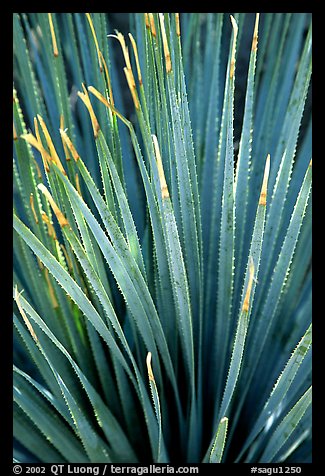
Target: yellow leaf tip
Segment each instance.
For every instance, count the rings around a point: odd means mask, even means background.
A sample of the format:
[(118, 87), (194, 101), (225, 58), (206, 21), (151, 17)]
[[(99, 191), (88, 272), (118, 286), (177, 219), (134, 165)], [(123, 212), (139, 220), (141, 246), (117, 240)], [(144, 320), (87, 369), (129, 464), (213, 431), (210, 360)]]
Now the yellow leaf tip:
[(148, 13), (149, 22), (150, 30), (153, 36), (156, 37), (156, 30), (155, 25), (154, 18), (152, 13)]
[(176, 34), (179, 38), (180, 36), (180, 24), (179, 13), (175, 13), (176, 29)]
[(148, 13), (144, 13), (145, 23), (147, 29), (150, 29), (150, 25), (148, 15)]
[[(124, 37), (121, 33), (116, 30), (115, 29), (116, 35), (108, 35), (108, 36), (116, 38), (119, 42), (121, 46), (126, 66), (124, 67), (124, 71), (130, 91), (131, 93), (135, 108), (138, 110), (140, 109), (140, 105), (137, 92), (133, 73), (129, 53), (128, 48), (126, 45)], [(140, 84), (142, 84), (141, 72), (140, 72), (140, 66), (138, 58), (136, 44), (134, 38), (129, 34), (130, 39), (131, 41), (135, 56), (139, 79)]]
[(124, 71), (127, 81), (132, 97), (134, 104), (135, 108), (138, 110), (140, 109), (140, 105), (136, 89), (134, 78), (132, 70), (127, 68), (128, 67), (124, 67)]
[(142, 76), (141, 71), (140, 64), (136, 42), (132, 34), (130, 33), (129, 32), (129, 36), (132, 46), (136, 63), (138, 78), (140, 86), (142, 85)]
[(55, 309), (59, 307), (59, 304), (56, 298), (54, 289), (52, 284), (50, 278), (49, 272), (47, 268), (45, 268), (45, 278), (48, 286), (49, 294), (52, 305), (53, 308)]
[(14, 141), (18, 140), (17, 132), (16, 131), (15, 125), (13, 122), (13, 139)]
[(51, 13), (48, 13), (48, 16), (50, 28), (51, 38), (52, 39), (53, 55), (56, 57), (60, 56), (59, 55), (58, 48), (56, 38), (53, 22), (52, 15)]
[(97, 54), (100, 72), (103, 72), (102, 63), (99, 46), (95, 30), (90, 13), (86, 13), (86, 17), (89, 23), (91, 31), (94, 41)]
[(161, 29), (163, 43), (164, 55), (165, 55), (166, 69), (167, 74), (171, 72), (172, 70), (171, 58), (168, 44), (165, 26), (164, 21), (164, 15), (163, 13), (159, 13), (159, 18)]
[(156, 158), (159, 177), (161, 187), (162, 199), (170, 198), (169, 197), (169, 193), (167, 183), (165, 177), (162, 161), (158, 142), (156, 135), (152, 134), (153, 141), (155, 152)]
[[(39, 122), (43, 132), (50, 154), (48, 158), (54, 162), (62, 173), (66, 175), (65, 169), (63, 167), (57, 153), (50, 134), (43, 118), (38, 114), (37, 113), (37, 118)], [(35, 130), (38, 129), (37, 123), (36, 119), (34, 122), (35, 126)], [(40, 142), (40, 138), (38, 137), (38, 138)], [(39, 136), (38, 132), (37, 133)]]
[(68, 225), (69, 223), (57, 205), (54, 201), (53, 198), (48, 190), (44, 185), (45, 184), (38, 184), (37, 186), (38, 188), (43, 194), (47, 199), (51, 206), (56, 216), (59, 223), (59, 224), (62, 228)]
[(155, 382), (155, 381), (152, 369), (151, 362), (152, 356), (151, 352), (148, 352), (146, 359), (146, 363), (148, 372), (149, 380)]
[(257, 13), (256, 14), (256, 15), (254, 31), (252, 45), (252, 51), (256, 51), (257, 49), (258, 37), (258, 33), (259, 15), (261, 14)]
[(59, 130), (63, 144), (65, 144), (71, 153), (73, 157), (76, 162), (78, 161), (80, 157), (78, 153), (72, 143), (66, 132), (67, 130), (68, 129), (64, 129), (64, 131), (61, 127)]
[(232, 24), (233, 30), (233, 41), (231, 57), (230, 66), (230, 78), (233, 78), (235, 69), (235, 63), (236, 43), (238, 30), (238, 26), (237, 23), (235, 19), (232, 15), (230, 15), (230, 19)]
[(254, 278), (255, 268), (254, 263), (252, 258), (251, 256), (249, 263), (249, 275), (247, 287), (245, 296), (242, 308), (242, 312), (246, 313), (247, 314), (249, 310), (251, 292)]
[(35, 341), (36, 342), (38, 342), (38, 339), (32, 326), (22, 306), (20, 299), (20, 297), (23, 292), (24, 291), (18, 292), (18, 288), (16, 284), (15, 286), (14, 295), (14, 299), (17, 305), (21, 315), (30, 333)]
[(90, 116), (91, 121), (93, 129), (93, 131), (95, 139), (97, 139), (100, 128), (98, 121), (92, 106), (89, 96), (88, 92), (84, 84), (82, 83), (83, 92), (78, 91), (77, 94), (83, 102), (85, 105), (87, 109)]
[(238, 25), (233, 15), (230, 15), (230, 18), (232, 25), (233, 28), (235, 33), (236, 35), (238, 30)]
[(268, 181), (270, 169), (270, 154), (268, 154), (266, 160), (266, 161), (263, 180), (261, 192), (259, 201), (259, 205), (266, 206), (267, 188)]
[(34, 198), (33, 193), (30, 193), (30, 205), (34, 218), (34, 219), (37, 225), (39, 223), (36, 212), (34, 202)]

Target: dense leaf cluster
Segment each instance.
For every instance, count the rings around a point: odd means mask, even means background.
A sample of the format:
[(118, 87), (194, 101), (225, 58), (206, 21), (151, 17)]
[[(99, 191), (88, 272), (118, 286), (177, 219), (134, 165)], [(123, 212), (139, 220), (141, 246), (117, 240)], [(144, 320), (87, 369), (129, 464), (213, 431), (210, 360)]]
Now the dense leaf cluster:
[(311, 72), (311, 14), (181, 14), (129, 14), (129, 37), (114, 29), (114, 16), (102, 13), (14, 14), (14, 341), (14, 461), (75, 462), (311, 462), (311, 119), (309, 99)]

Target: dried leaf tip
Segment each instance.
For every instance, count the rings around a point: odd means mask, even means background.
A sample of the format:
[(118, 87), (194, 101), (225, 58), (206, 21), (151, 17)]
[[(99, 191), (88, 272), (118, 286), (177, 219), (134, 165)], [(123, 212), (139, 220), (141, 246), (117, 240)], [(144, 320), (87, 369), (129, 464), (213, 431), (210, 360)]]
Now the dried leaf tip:
[(147, 29), (150, 29), (150, 24), (149, 20), (148, 13), (144, 13), (145, 24)]
[(176, 34), (179, 38), (180, 36), (180, 24), (179, 13), (175, 13), (176, 29)]
[(134, 104), (135, 107), (138, 111), (140, 109), (140, 105), (137, 93), (133, 75), (132, 70), (130, 70), (126, 67), (124, 67), (124, 71), (128, 84), (132, 97)]
[(69, 223), (63, 214), (54, 201), (53, 198), (50, 193), (47, 189), (42, 183), (37, 186), (39, 189), (47, 199), (51, 206), (56, 216), (61, 227), (67, 226)]
[[(37, 117), (41, 127), (46, 140), (47, 145), (49, 149), (51, 158), (55, 163), (63, 174), (66, 175), (65, 169), (63, 167), (60, 160), (53, 143), (52, 139), (45, 123), (45, 122), (42, 117), (38, 114)], [(35, 127), (36, 129), (36, 124), (34, 121)]]
[(166, 64), (166, 70), (167, 74), (171, 72), (172, 71), (172, 67), (170, 53), (167, 38), (164, 21), (164, 15), (163, 13), (159, 13), (159, 17), (161, 29), (163, 44), (165, 58)]
[(250, 299), (253, 281), (254, 279), (255, 266), (254, 265), (253, 259), (251, 257), (249, 265), (249, 277), (245, 296), (242, 308), (242, 312), (248, 313), (249, 309)]
[[(38, 131), (38, 124), (36, 128), (35, 126), (35, 132), (37, 137), (35, 138), (32, 133), (23, 134), (19, 137), (23, 139), (27, 142), (27, 143), (37, 149), (40, 153), (42, 157), (45, 169), (48, 173), (50, 171), (49, 166), (48, 164), (51, 159), (50, 155), (47, 152), (44, 148), (41, 142)], [(36, 119), (34, 122), (37, 124)]]
[(97, 139), (100, 128), (100, 127), (96, 116), (93, 109), (89, 96), (88, 92), (83, 83), (82, 82), (83, 93), (79, 91), (78, 91), (77, 95), (81, 98), (85, 105), (88, 110), (91, 120), (95, 139), (96, 137)]
[(75, 175), (75, 178), (76, 188), (80, 196), (82, 197), (81, 189), (80, 184), (79, 176), (77, 172)]
[(230, 17), (230, 18), (234, 32), (235, 36), (237, 36), (238, 28), (238, 27), (237, 23), (235, 19), (231, 14)]
[(14, 122), (13, 123), (13, 139), (14, 141), (18, 140), (18, 138)]
[[(65, 142), (61, 137), (62, 142), (65, 156), (67, 162), (71, 160), (69, 150)], [(64, 117), (62, 113), (60, 116), (60, 128), (59, 130), (61, 134), (61, 130), (65, 130), (64, 123)]]
[(154, 18), (152, 13), (148, 13), (149, 22), (150, 30), (153, 36), (156, 37), (156, 30), (155, 25)]
[(310, 168), (312, 168), (312, 160), (311, 158), (309, 165)]
[(149, 381), (155, 382), (155, 381), (152, 369), (151, 362), (152, 355), (151, 352), (148, 352), (146, 359), (147, 370), (148, 370)]
[(76, 162), (78, 161), (80, 157), (74, 146), (71, 141), (66, 132), (66, 131), (61, 128), (59, 130), (62, 140), (63, 144), (65, 144), (71, 153), (73, 157)]
[(16, 284), (14, 292), (14, 299), (16, 303), (26, 325), (35, 342), (38, 342), (38, 339), (30, 322), (21, 304), (20, 297), (21, 293), (22, 295), (23, 290), (19, 293)]
[(35, 210), (34, 201), (34, 197), (32, 192), (30, 195), (30, 204), (31, 208), (36, 224), (38, 224), (39, 223), (37, 215)]
[(99, 45), (98, 42), (95, 30), (90, 13), (86, 13), (86, 17), (89, 23), (93, 38), (94, 38), (95, 45), (98, 58), (99, 65), (100, 71), (101, 72), (103, 71), (101, 58), (100, 53)]
[(107, 107), (115, 114), (129, 127), (130, 127), (130, 123), (129, 122), (113, 105), (109, 103), (105, 97), (95, 88), (93, 86), (89, 86), (88, 88), (89, 92), (90, 92)]
[(161, 187), (162, 199), (170, 198), (169, 197), (169, 193), (165, 177), (162, 161), (158, 142), (156, 135), (152, 135), (156, 158), (159, 177)]
[(51, 37), (52, 39), (53, 53), (55, 57), (58, 57), (59, 55), (56, 38), (53, 22), (52, 15), (51, 13), (48, 13), (48, 16), (50, 28)]
[(231, 57), (230, 68), (230, 78), (233, 78), (234, 74), (235, 66), (235, 62), (236, 44), (238, 31), (238, 27), (237, 23), (235, 19), (232, 15), (230, 15), (230, 19), (232, 24), (233, 30), (233, 40)]
[(103, 64), (105, 73), (109, 96), (110, 101), (114, 107), (114, 101), (112, 87), (107, 65), (104, 57), (101, 51), (99, 51), (100, 56)]
[(137, 71), (139, 83), (141, 87), (142, 84), (142, 78), (138, 53), (136, 42), (134, 39), (133, 35), (130, 33), (129, 32), (129, 37), (131, 42), (134, 53), (136, 64)]
[(50, 299), (52, 304), (52, 307), (55, 309), (59, 307), (59, 304), (56, 298), (54, 289), (50, 279), (49, 272), (47, 268), (45, 268), (45, 278), (48, 286)]
[(257, 49), (258, 38), (258, 34), (259, 16), (261, 14), (257, 13), (256, 14), (255, 25), (254, 29), (252, 45), (252, 51), (254, 51), (254, 53)]
[[(127, 81), (132, 97), (136, 110), (140, 109), (140, 104), (138, 98), (135, 81), (131, 65), (129, 53), (127, 46), (126, 47), (124, 36), (116, 30), (116, 35), (107, 35), (115, 38), (120, 42), (125, 61), (127, 67), (124, 67), (124, 71)], [(137, 67), (138, 69), (137, 54), (137, 49), (135, 53), (136, 57)], [(134, 46), (131, 38), (132, 45), (134, 49)], [(140, 73), (141, 82), (142, 80), (140, 71)], [(139, 69), (138, 72), (139, 75)]]
[(41, 213), (42, 221), (47, 225), (48, 233), (49, 236), (56, 240), (57, 238), (54, 227), (51, 221), (47, 215), (43, 210)]
[(129, 53), (128, 48), (126, 45), (125, 40), (123, 34), (122, 34), (116, 30), (115, 31), (116, 35), (111, 34), (106, 36), (116, 38), (119, 42), (121, 46), (123, 54), (125, 60), (126, 66), (129, 70), (132, 70), (131, 65)]
[(72, 271), (73, 269), (73, 267), (71, 259), (69, 256), (65, 247), (61, 242), (60, 245), (60, 246), (63, 251), (65, 258), (66, 262), (68, 266), (69, 271)]
[(93, 86), (89, 86), (88, 89), (88, 91), (92, 93), (97, 99), (103, 103), (106, 107), (111, 108), (110, 104), (106, 98), (95, 88)]
[(39, 166), (34, 156), (34, 154), (32, 157), (34, 165), (36, 169), (38, 178), (40, 181), (42, 178), (42, 174)]
[(267, 155), (266, 163), (265, 167), (263, 180), (261, 192), (259, 201), (259, 205), (266, 206), (267, 188), (268, 180), (270, 169), (270, 154)]

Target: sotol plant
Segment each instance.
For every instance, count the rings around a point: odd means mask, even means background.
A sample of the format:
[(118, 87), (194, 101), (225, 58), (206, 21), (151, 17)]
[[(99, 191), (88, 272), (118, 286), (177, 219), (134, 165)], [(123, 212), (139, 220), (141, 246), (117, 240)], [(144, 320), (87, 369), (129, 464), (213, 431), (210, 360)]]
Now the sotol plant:
[(117, 14), (31, 14), (14, 14), (14, 363), (14, 457), (16, 461), (72, 462), (309, 462), (311, 458), (311, 122), (309, 94), (311, 70), (311, 14), (150, 14), (130, 13), (127, 36), (114, 29)]

